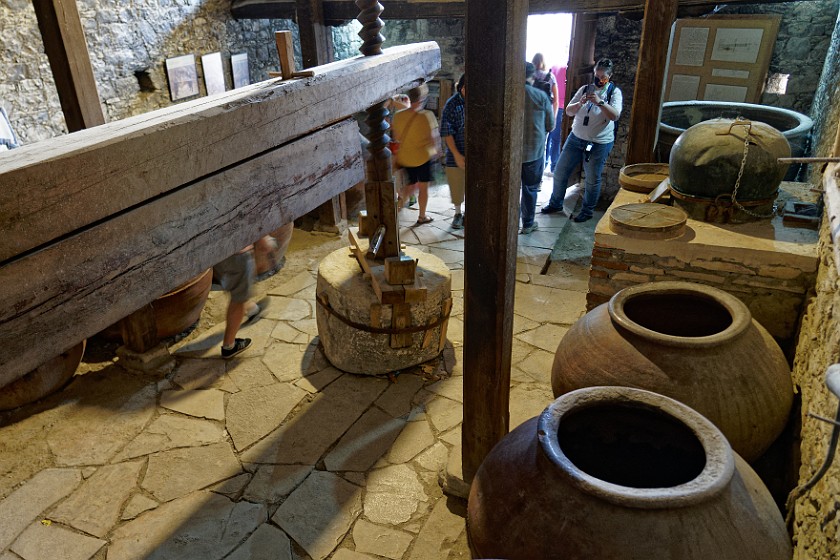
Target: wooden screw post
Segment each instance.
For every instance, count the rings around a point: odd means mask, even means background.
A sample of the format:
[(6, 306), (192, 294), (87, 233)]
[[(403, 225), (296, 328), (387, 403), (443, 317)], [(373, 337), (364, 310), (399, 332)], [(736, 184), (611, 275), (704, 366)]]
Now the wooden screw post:
[(355, 4), (362, 11), (356, 19), (363, 25), (362, 30), (357, 34), (362, 38), (363, 44), (360, 48), (360, 52), (365, 56), (377, 55), (382, 53), (381, 45), (385, 41), (384, 37), (380, 32), (384, 25), (384, 23), (379, 17), (383, 11), (383, 6), (376, 0), (356, 0)]
[[(395, 203), (395, 183), (391, 168), (391, 152), (387, 149), (389, 143), (386, 100), (371, 106), (366, 113), (366, 136), (370, 143), (368, 147), (371, 156), (366, 165), (365, 193), (367, 212), (360, 219), (360, 232), (371, 235), (384, 225), (384, 239), (375, 255), (376, 259), (388, 259), (389, 266), (385, 267), (385, 279), (390, 284), (407, 284), (407, 278), (415, 279), (416, 263), (411, 259), (403, 259), (400, 249), (399, 231)], [(357, 0), (356, 5), (362, 11), (358, 17), (363, 26), (359, 36), (364, 40), (360, 51), (366, 56), (381, 55), (384, 38), (380, 32), (384, 24), (379, 16), (384, 8), (375, 0)]]

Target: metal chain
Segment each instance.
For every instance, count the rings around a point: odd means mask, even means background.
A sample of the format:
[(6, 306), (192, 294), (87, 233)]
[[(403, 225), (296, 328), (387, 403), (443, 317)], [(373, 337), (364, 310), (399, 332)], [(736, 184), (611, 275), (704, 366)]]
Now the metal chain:
[(749, 149), (749, 141), (752, 124), (750, 121), (738, 122), (741, 119), (736, 119), (736, 125), (740, 124), (747, 127), (745, 136), (743, 156), (733, 192), (731, 194), (731, 201), (736, 208), (745, 213), (753, 217), (760, 218), (771, 218), (777, 214), (779, 208), (774, 204), (769, 214), (760, 214), (752, 211), (743, 206), (736, 198), (747, 160)]

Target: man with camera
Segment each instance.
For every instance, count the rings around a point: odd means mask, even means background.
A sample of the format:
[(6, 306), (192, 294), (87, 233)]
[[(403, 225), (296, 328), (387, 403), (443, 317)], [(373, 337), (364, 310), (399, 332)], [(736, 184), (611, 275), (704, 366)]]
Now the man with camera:
[(601, 176), (605, 162), (614, 144), (616, 122), (619, 118), (622, 110), (622, 92), (610, 80), (613, 70), (612, 60), (602, 58), (595, 65), (592, 83), (582, 87), (576, 92), (566, 107), (566, 114), (574, 116), (572, 130), (565, 143), (554, 171), (553, 192), (548, 204), (540, 210), (542, 214), (562, 212), (563, 202), (570, 177), (579, 164), (583, 163), (585, 178), (582, 209), (572, 218), (574, 222), (584, 222), (591, 219), (600, 194)]

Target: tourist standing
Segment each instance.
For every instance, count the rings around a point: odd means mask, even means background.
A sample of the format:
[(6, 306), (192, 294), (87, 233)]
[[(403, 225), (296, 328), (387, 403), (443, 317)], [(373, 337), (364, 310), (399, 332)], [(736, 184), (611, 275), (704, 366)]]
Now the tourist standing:
[(461, 211), (465, 196), (465, 109), (466, 81), (465, 74), (462, 74), (456, 85), (456, 93), (447, 100), (442, 113), (440, 133), (447, 148), (447, 153), (445, 161), (445, 170), (452, 202), (455, 207), (455, 213), (452, 223), (452, 229), (462, 229), (464, 222), (464, 215)]
[(537, 196), (542, 178), (544, 161), (546, 134), (555, 127), (555, 114), (548, 96), (542, 91), (533, 86), (534, 81), (535, 67), (533, 63), (525, 62), (525, 69), (526, 82), (525, 87), (523, 135), (523, 149), (521, 177), (522, 183), (520, 209), (522, 224), (521, 234), (529, 234), (539, 227), (534, 220)]
[(584, 222), (591, 219), (600, 194), (601, 176), (606, 160), (614, 144), (616, 122), (619, 118), (622, 110), (622, 91), (610, 81), (613, 70), (613, 63), (608, 59), (600, 59), (594, 69), (593, 82), (580, 88), (573, 96), (566, 108), (566, 113), (574, 116), (571, 132), (564, 145), (554, 172), (553, 191), (548, 204), (541, 209), (541, 213), (550, 214), (562, 211), (565, 194), (571, 174), (582, 161), (585, 175), (583, 205), (580, 211), (572, 219), (576, 222)]

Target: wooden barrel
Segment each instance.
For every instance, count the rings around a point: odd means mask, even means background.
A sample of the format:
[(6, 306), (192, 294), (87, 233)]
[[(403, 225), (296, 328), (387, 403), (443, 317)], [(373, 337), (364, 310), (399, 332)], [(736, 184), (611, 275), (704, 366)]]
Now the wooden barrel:
[(0, 410), (9, 410), (36, 401), (61, 389), (73, 376), (82, 358), (87, 341), (84, 340), (75, 346), (7, 385), (0, 388)]
[(281, 262), (290, 243), (294, 227), (294, 223), (290, 222), (269, 234), (276, 242), (276, 247), (272, 248), (268, 251), (262, 250), (258, 243), (255, 244), (255, 271), (258, 276), (277, 268)]
[[(212, 269), (208, 269), (199, 275), (191, 279), (153, 301), (152, 305), (154, 313), (158, 341), (173, 336), (186, 330), (198, 321), (210, 291), (212, 280)], [(108, 340), (122, 340), (119, 324), (115, 323), (98, 333)]]
[(641, 163), (639, 164), (628, 165), (621, 168), (619, 176), (619, 182), (623, 189), (634, 192), (649, 193), (655, 189), (661, 182), (669, 177), (669, 165), (661, 163)]

